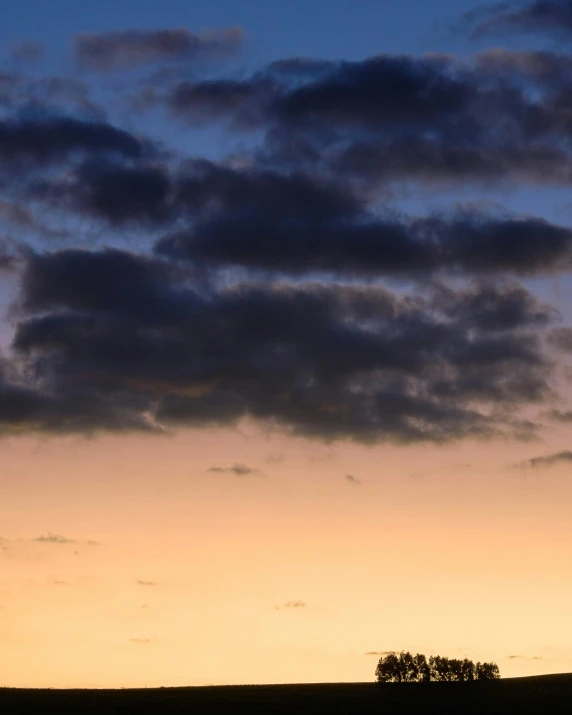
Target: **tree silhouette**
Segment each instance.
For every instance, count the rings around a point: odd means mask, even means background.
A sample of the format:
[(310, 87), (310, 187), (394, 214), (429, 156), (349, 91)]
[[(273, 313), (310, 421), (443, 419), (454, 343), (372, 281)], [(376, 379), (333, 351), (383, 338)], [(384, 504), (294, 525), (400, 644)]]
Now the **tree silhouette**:
[[(469, 659), (465, 658), (462, 662), (462, 668), (463, 680), (466, 682), (473, 682), (476, 678), (476, 667), (474, 663)], [(500, 678), (500, 672), (499, 675)]]
[(390, 653), (385, 656), (380, 658), (376, 668), (376, 678), (377, 682), (402, 682), (399, 658), (395, 653)]
[(399, 664), (403, 682), (418, 682), (418, 677), (416, 662), (410, 652), (401, 652), (399, 656)]
[(476, 668), (476, 676), (478, 680), (495, 680), (500, 678), (500, 672), (497, 664), (492, 662), (487, 662), (483, 663), (477, 663)]
[(429, 682), (431, 679), (431, 670), (429, 664), (425, 655), (421, 654), (416, 654), (413, 659), (416, 665), (418, 678), (417, 679), (418, 682)]
[(403, 651), (397, 654), (393, 652), (381, 657), (378, 662), (375, 673), (376, 679), (378, 683), (399, 682), (466, 682), (490, 680), (500, 679), (500, 672), (497, 664), (492, 662), (474, 663), (466, 658), (462, 660), (436, 656), (432, 656), (428, 659), (422, 654), (413, 655), (409, 652)]
[(451, 680), (449, 663), (448, 659), (440, 656), (431, 656), (429, 660), (430, 674), (430, 679), (434, 681), (443, 682)]

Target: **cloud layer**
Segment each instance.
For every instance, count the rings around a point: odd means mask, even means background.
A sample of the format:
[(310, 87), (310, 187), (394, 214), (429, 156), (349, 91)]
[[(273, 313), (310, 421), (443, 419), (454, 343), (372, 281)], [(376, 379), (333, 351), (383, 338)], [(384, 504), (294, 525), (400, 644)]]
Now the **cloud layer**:
[(544, 354), (537, 330), (553, 322), (552, 311), (519, 286), (485, 287), (475, 284), (460, 291), (435, 287), (411, 300), (382, 288), (344, 287), (310, 283), (302, 287), (282, 283), (242, 284), (204, 294), (193, 289), (170, 263), (116, 250), (93, 252), (74, 249), (32, 256), (24, 273), (21, 307), (24, 316), (14, 336), (14, 348), (42, 389), (39, 394), (23, 386), (11, 386), (12, 422), (18, 416), (28, 429), (35, 423), (45, 429), (160, 429), (167, 426), (235, 424), (245, 416), (277, 424), (297, 434), (325, 439), (443, 441), (462, 436), (492, 436), (495, 432), (524, 433), (531, 427), (510, 417), (513, 405), (540, 402), (549, 395), (550, 360)]
[[(486, 209), (479, 203), (409, 214), (391, 199), (401, 192), (454, 192), (455, 186), (513, 188), (570, 184), (570, 85), (572, 58), (564, 52), (489, 50), (464, 59), (441, 55), (379, 55), (358, 61), (286, 58), (241, 75), (231, 61), (243, 41), (241, 29), (201, 32), (178, 28), (142, 31), (128, 29), (75, 37), (73, 64), (86, 71), (82, 76), (40, 77), (12, 67), (0, 88), (0, 271), (10, 285), (19, 285), (9, 310), (13, 334), (0, 363), (0, 434), (138, 432), (160, 435), (179, 428), (238, 425), (243, 419), (310, 439), (408, 443), (499, 437), (533, 439), (540, 429), (535, 413), (564, 423), (567, 411), (550, 409), (558, 390), (558, 355), (570, 350), (570, 334), (558, 311), (536, 296), (528, 279), (567, 275), (572, 267), (572, 229), (541, 216)], [(236, 146), (230, 156), (208, 157), (171, 144), (174, 125), (191, 133), (196, 125), (217, 126)], [(504, 4), (470, 20), (475, 24), (502, 18), (514, 10)], [(246, 476), (257, 470), (237, 463), (208, 470)], [(159, 133), (147, 135), (146, 111), (152, 112)], [(540, 3), (520, 4), (518, 12), (537, 13)], [(99, 77), (114, 78), (101, 97)], [(113, 97), (112, 86), (129, 88)]]

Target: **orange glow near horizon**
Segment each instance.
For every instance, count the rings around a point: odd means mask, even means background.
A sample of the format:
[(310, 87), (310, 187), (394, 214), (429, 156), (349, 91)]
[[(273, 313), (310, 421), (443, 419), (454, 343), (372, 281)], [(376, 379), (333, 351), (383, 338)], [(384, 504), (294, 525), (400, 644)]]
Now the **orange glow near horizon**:
[[(533, 457), (539, 446), (465, 444), (458, 447), (365, 447), (349, 444), (329, 446), (252, 432), (195, 431), (168, 438), (106, 438), (50, 441), (8, 440), (3, 445), (0, 575), (0, 686), (111, 687), (373, 680), (376, 657), (367, 653), (401, 649), (498, 662), (503, 677), (572, 670), (572, 626), (567, 626), (572, 580), (568, 567), (572, 536), (568, 506), (572, 492), (567, 468), (521, 471), (510, 466), (528, 450)], [(257, 470), (247, 476), (208, 471), (211, 467), (228, 468), (238, 462)]]

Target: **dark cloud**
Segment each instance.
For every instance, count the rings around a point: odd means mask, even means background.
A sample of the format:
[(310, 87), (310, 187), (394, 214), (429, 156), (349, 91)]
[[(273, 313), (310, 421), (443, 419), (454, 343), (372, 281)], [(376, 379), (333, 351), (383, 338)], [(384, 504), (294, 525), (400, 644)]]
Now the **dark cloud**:
[(30, 384), (30, 379), (23, 382), (18, 376), (2, 375), (0, 370), (0, 435), (15, 435), (39, 432), (50, 434), (95, 434), (103, 431), (118, 433), (135, 431), (158, 432), (157, 426), (142, 412), (141, 400), (137, 403), (132, 396), (102, 395), (90, 388), (79, 385), (72, 386), (68, 389), (59, 388), (49, 380), (49, 376), (42, 374), (48, 366), (37, 364), (38, 374), (34, 384)]
[(382, 652), (376, 651), (370, 651), (365, 653), (366, 656), (369, 656), (384, 657), (392, 654), (396, 651), (380, 651)]
[(236, 53), (243, 43), (244, 34), (239, 27), (225, 29), (195, 34), (184, 28), (157, 30), (135, 30), (113, 31), (96, 34), (82, 33), (74, 39), (74, 52), (77, 63), (82, 69), (98, 72), (120, 71), (160, 62), (178, 62), (193, 63), (227, 57)]
[(541, 303), (521, 285), (510, 283), (501, 286), (485, 282), (474, 284), (472, 288), (461, 293), (443, 287), (437, 288), (437, 299), (442, 307), (446, 307), (447, 314), (460, 320), (464, 320), (481, 330), (493, 333), (516, 330), (526, 326), (546, 327), (559, 318), (559, 313), (551, 306)]
[(360, 202), (347, 188), (335, 181), (319, 180), (303, 174), (286, 174), (262, 169), (240, 170), (204, 160), (186, 162), (182, 171), (173, 172), (163, 163), (143, 161), (136, 162), (91, 160), (80, 164), (65, 176), (36, 184), (33, 195), (35, 199), (51, 201), (55, 205), (63, 205), (86, 216), (104, 220), (117, 226), (127, 223), (153, 224), (174, 223), (182, 217), (188, 222), (218, 222), (223, 217), (262, 220), (273, 216), (276, 221), (287, 219), (294, 223), (298, 217), (304, 220), (334, 220), (340, 217), (352, 217), (358, 213)]
[(354, 476), (350, 475), (351, 474), (346, 474), (345, 477), (346, 481), (350, 483), (353, 486), (361, 486), (362, 484), (361, 480), (360, 480)]
[(422, 60), (408, 56), (380, 55), (363, 61), (331, 63), (331, 70), (304, 84), (296, 86), (288, 93), (278, 97), (272, 109), (283, 120), (287, 120), (293, 124), (331, 119), (335, 115), (336, 125), (362, 127), (374, 124), (378, 127), (394, 127), (398, 123), (411, 126), (422, 122), (431, 125), (459, 112), (474, 95), (473, 87), (450, 71), (450, 63), (442, 58), (428, 57)]
[[(199, 385), (194, 390), (194, 394), (178, 394), (171, 392), (163, 395), (156, 409), (156, 418), (159, 423), (176, 427), (206, 427), (236, 426), (240, 420), (247, 416), (249, 409), (247, 396), (243, 396), (240, 390), (228, 389), (213, 389), (207, 385), (203, 386)], [(174, 387), (172, 380), (166, 379), (166, 386)]]
[(509, 655), (505, 658), (512, 660), (522, 659), (527, 660), (544, 660), (544, 658), (540, 656), (535, 656), (513, 655)]
[(260, 470), (253, 468), (243, 464), (236, 464), (232, 466), (227, 468), (219, 467), (212, 467), (207, 470), (208, 472), (217, 473), (232, 474), (241, 477), (245, 476), (249, 476), (260, 473)]
[(523, 462), (520, 466), (529, 466), (535, 468), (545, 468), (557, 466), (563, 463), (572, 462), (572, 451), (563, 451), (554, 454), (536, 457)]
[[(430, 185), (461, 180), (491, 184), (507, 179), (513, 182), (570, 183), (570, 152), (565, 141), (571, 130), (567, 84), (570, 62), (566, 56), (552, 57), (552, 72), (541, 92), (529, 93), (527, 73), (500, 71), (480, 56), (473, 62), (460, 62), (451, 57), (429, 55), (423, 57), (383, 55), (356, 62), (321, 62), (314, 65), (303, 60), (288, 60), (284, 65), (288, 71), (277, 71), (276, 63), (249, 78), (237, 80), (226, 78), (177, 84), (166, 91), (165, 103), (172, 112), (192, 123), (220, 119), (234, 127), (262, 132), (266, 138), (258, 157), (273, 165), (303, 167), (344, 175), (366, 187), (386, 188), (390, 182), (417, 181)], [(555, 76), (558, 71), (562, 80), (555, 94)]]
[(17, 166), (40, 165), (63, 161), (78, 156), (111, 156), (115, 155), (131, 158), (142, 157), (149, 149), (149, 145), (129, 133), (104, 122), (89, 121), (67, 117), (7, 119), (0, 122), (0, 157), (5, 164)]
[[(85, 313), (89, 312), (95, 316), (110, 313), (127, 317), (140, 315), (143, 311), (149, 323), (181, 319), (186, 311), (191, 309), (192, 292), (177, 291), (175, 281), (177, 269), (173, 266), (144, 255), (138, 255), (115, 249), (92, 252), (76, 249), (71, 249), (53, 253), (33, 254), (29, 256), (22, 281), (23, 291), (23, 308), (29, 313), (62, 308), (76, 311), (66, 317), (79, 321), (75, 327), (80, 328), (81, 321), (86, 319)], [(21, 336), (25, 348), (25, 335)]]
[(246, 417), (281, 427), (294, 434), (326, 440), (353, 439), (360, 441), (441, 442), (468, 436), (485, 437), (505, 433), (531, 436), (535, 426), (512, 417), (517, 406), (540, 403), (550, 396), (551, 362), (544, 353), (539, 331), (551, 321), (553, 313), (522, 288), (512, 285), (470, 285), (461, 290), (436, 286), (414, 297), (400, 296), (382, 288), (307, 283), (303, 285), (242, 283), (200, 291), (176, 265), (116, 249), (93, 252), (72, 249), (30, 256), (22, 281), (23, 291), (13, 347), (27, 368), (27, 387), (6, 383), (11, 399), (0, 403), (6, 413), (0, 420), (25, 426), (38, 419), (38, 429), (66, 429), (66, 412), (70, 431), (80, 428), (163, 430), (171, 426), (231, 425)]
[(471, 27), (471, 35), (476, 38), (488, 35), (518, 32), (540, 33), (545, 32), (567, 39), (572, 33), (572, 2), (568, 0), (516, 0), (514, 1), (502, 2), (473, 11), (465, 17), (465, 22)]
[[(386, 126), (398, 121), (431, 121), (459, 108), (463, 104), (465, 86), (454, 78), (439, 73), (442, 60), (418, 60), (412, 57), (383, 55), (358, 62), (321, 62), (319, 73), (307, 72), (307, 62), (290, 60), (287, 65), (289, 72), (276, 72), (280, 66), (275, 63), (264, 72), (258, 73), (249, 80), (227, 80), (224, 84), (214, 81), (187, 83), (176, 88), (172, 96), (171, 108), (192, 115), (196, 110), (205, 111), (207, 107), (213, 117), (218, 109), (225, 113), (239, 109), (247, 102), (253, 107), (258, 104), (260, 118), (267, 123), (274, 119), (293, 124), (329, 120), (334, 114), (336, 124), (362, 126), (372, 121)], [(176, 101), (182, 87), (186, 88), (188, 96), (202, 97), (201, 105)], [(227, 104), (220, 101), (223, 96), (233, 96), (240, 100)]]
[(290, 219), (283, 205), (275, 211), (265, 209), (261, 200), (259, 212), (229, 212), (197, 222), (193, 229), (165, 236), (156, 245), (157, 254), (213, 266), (235, 265), (278, 273), (301, 274), (314, 272), (343, 273), (349, 276), (366, 275), (424, 277), (437, 272), (487, 274), (511, 273), (521, 275), (547, 274), (569, 270), (572, 265), (572, 230), (535, 218), (495, 218), (467, 212), (447, 217), (421, 218), (379, 218), (367, 212), (317, 217), (313, 209), (299, 208)]
[(191, 261), (204, 269), (237, 266), (256, 270), (300, 275), (312, 272), (336, 272), (348, 275), (425, 277), (435, 273), (512, 274), (523, 275), (549, 274), (569, 270), (572, 264), (572, 230), (534, 217), (501, 217), (468, 210), (422, 218), (373, 211), (338, 179), (320, 179), (298, 172), (284, 173), (256, 168), (239, 170), (205, 161), (190, 162), (183, 171), (173, 175), (164, 166), (139, 162), (136, 166), (112, 161), (84, 162), (62, 179), (36, 185), (34, 198), (79, 212), (83, 216), (100, 219), (117, 228), (128, 224), (152, 227), (185, 223), (189, 228), (168, 233), (156, 243), (156, 254)]
[(176, 208), (169, 205), (170, 180), (167, 172), (161, 167), (151, 164), (126, 165), (116, 161), (92, 160), (81, 164), (72, 172), (61, 178), (36, 184), (33, 190), (33, 197), (51, 204), (55, 207), (65, 206), (70, 212), (76, 212), (83, 216), (103, 221), (115, 227), (120, 227), (128, 224), (152, 226), (173, 221), (176, 216)]
[(249, 80), (239, 81), (222, 78), (197, 82), (182, 81), (167, 92), (163, 100), (171, 114), (191, 124), (204, 124), (219, 120), (226, 121), (236, 128), (253, 129), (263, 126), (267, 118), (267, 107), (276, 89), (275, 84), (271, 79), (262, 77)]
[(153, 581), (141, 580), (137, 580), (136, 583), (141, 586), (148, 587), (152, 587), (157, 586), (157, 583)]
[(298, 172), (284, 173), (256, 168), (239, 170), (205, 161), (190, 162), (183, 171), (173, 175), (164, 166), (142, 162), (135, 165), (106, 161), (91, 161), (81, 164), (64, 178), (36, 185), (33, 197), (119, 227), (128, 224), (159, 227), (184, 221), (192, 227), (170, 233), (157, 242), (156, 251), (159, 255), (192, 261), (204, 268), (232, 265), (265, 271), (299, 274), (318, 271), (345, 273), (351, 275), (403, 275), (421, 278), (437, 272), (493, 274), (510, 273), (521, 275), (549, 274), (571, 269), (572, 230), (532, 217), (498, 217), (468, 210), (423, 219), (371, 211), (355, 193), (337, 179), (320, 179)]
[[(552, 275), (571, 271), (572, 229), (538, 218), (472, 210), (450, 210), (414, 217), (386, 208), (390, 197), (418, 186), (500, 185), (569, 183), (572, 176), (571, 61), (567, 53), (490, 51), (465, 60), (442, 56), (378, 56), (354, 62), (283, 58), (252, 74), (209, 73), (203, 82), (191, 74), (204, 61), (232, 54), (242, 41), (240, 31), (194, 35), (186, 30), (126, 31), (78, 36), (75, 57), (83, 68), (103, 72), (149, 68), (151, 74), (114, 78), (104, 94), (114, 112), (113, 88), (152, 92), (150, 104), (192, 124), (220, 120), (239, 138), (240, 154), (219, 163), (187, 155), (184, 143), (170, 149), (96, 116), (90, 85), (73, 77), (27, 76), (24, 71), (0, 74), (0, 221), (7, 238), (0, 246), (0, 267), (17, 270), (8, 282), (21, 290), (9, 312), (14, 337), (0, 364), (0, 434), (129, 432), (160, 434), (179, 427), (234, 426), (244, 419), (310, 439), (403, 443), (442, 443), (460, 438), (535, 437), (539, 426), (525, 418), (527, 406), (544, 411), (554, 394), (556, 348), (569, 351), (569, 328), (552, 328), (560, 316), (512, 279)], [(254, 469), (237, 464), (211, 470), (247, 477)]]
[(234, 218), (247, 217), (253, 219), (258, 216), (266, 218), (274, 216), (278, 222), (289, 218), (293, 224), (301, 220), (323, 221), (328, 219), (350, 218), (360, 212), (360, 202), (344, 184), (336, 180), (319, 179), (311, 175), (297, 172), (285, 173), (254, 167), (241, 170), (204, 160), (196, 160), (187, 163), (184, 170), (178, 178), (176, 202), (198, 220), (219, 220), (227, 214)]
[(426, 187), (442, 187), (444, 183), (450, 186), (457, 181), (479, 184), (488, 188), (505, 179), (512, 183), (533, 184), (569, 184), (572, 177), (569, 165), (570, 158), (567, 150), (553, 142), (533, 142), (519, 141), (516, 134), (500, 145), (489, 144), (485, 137), (456, 141), (452, 135), (436, 138), (420, 132), (398, 138), (376, 140), (360, 139), (341, 147), (339, 151), (332, 151), (330, 166), (332, 171), (344, 173), (365, 187), (378, 187), (382, 190), (394, 182), (417, 182)]
[(57, 534), (51, 533), (46, 534), (48, 535), (42, 535), (34, 539), (34, 541), (39, 542), (57, 544), (76, 544), (77, 541)]

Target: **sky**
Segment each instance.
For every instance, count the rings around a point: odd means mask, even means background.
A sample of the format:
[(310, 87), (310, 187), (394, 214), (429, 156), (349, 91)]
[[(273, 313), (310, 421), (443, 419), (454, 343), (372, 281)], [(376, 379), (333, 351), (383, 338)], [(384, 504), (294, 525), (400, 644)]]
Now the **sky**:
[(0, 29), (0, 435), (0, 687), (130, 687), (372, 680), (380, 655), (401, 650), (498, 663), (503, 677), (572, 671), (571, 550), (572, 300), (572, 142), (572, 1), (530, 0), (478, 6), (473, 2), (344, 1), (187, 3), (177, 0), (79, 3), (68, 0), (12, 2)]

